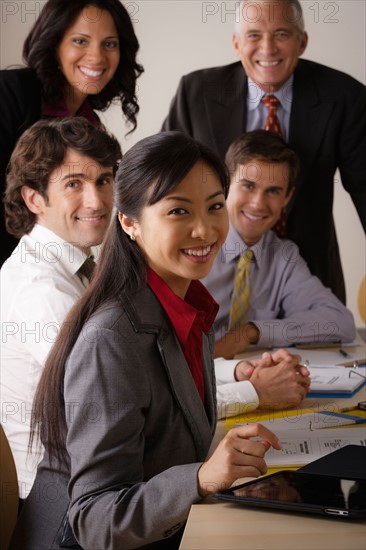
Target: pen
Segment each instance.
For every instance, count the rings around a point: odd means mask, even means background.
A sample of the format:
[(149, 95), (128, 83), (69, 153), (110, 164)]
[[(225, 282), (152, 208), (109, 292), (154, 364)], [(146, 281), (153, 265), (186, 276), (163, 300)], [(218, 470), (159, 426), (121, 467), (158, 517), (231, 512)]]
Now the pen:
[(340, 347), (339, 352), (343, 357), (349, 357), (349, 355), (346, 351), (341, 348)]
[(358, 406), (352, 406), (350, 407), (346, 407), (339, 409), (339, 412), (346, 412), (358, 410)]

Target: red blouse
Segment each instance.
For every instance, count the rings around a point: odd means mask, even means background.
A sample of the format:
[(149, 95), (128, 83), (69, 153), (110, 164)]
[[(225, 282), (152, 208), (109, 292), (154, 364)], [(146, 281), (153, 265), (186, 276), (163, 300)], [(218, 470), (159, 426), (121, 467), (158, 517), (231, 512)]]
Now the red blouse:
[(184, 300), (175, 294), (170, 288), (153, 270), (149, 269), (148, 274), (147, 282), (161, 304), (168, 316), (175, 331), (200, 396), (204, 403), (204, 388), (202, 342), (202, 332), (207, 334), (213, 323), (218, 311), (219, 307), (205, 287), (198, 281), (192, 281), (189, 287)]

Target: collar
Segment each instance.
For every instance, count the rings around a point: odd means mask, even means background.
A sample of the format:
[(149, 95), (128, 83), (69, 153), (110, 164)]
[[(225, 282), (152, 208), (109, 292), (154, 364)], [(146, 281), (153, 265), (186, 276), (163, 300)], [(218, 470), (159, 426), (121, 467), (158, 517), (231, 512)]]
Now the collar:
[(254, 260), (257, 265), (259, 269), (262, 263), (263, 253), (267, 245), (266, 241), (270, 238), (271, 231), (269, 231), (263, 235), (259, 241), (254, 245), (249, 247), (243, 240), (232, 224), (230, 223), (228, 235), (225, 242), (220, 251), (220, 261), (226, 264), (232, 263), (236, 264), (240, 256), (244, 254), (246, 250), (251, 249), (254, 253)]
[(188, 337), (194, 323), (197, 322), (204, 332), (207, 334), (211, 327), (215, 319), (219, 307), (202, 283), (198, 281), (191, 281), (184, 300), (175, 294), (165, 282), (152, 269), (148, 269), (147, 282), (150, 287), (158, 299), (168, 316), (176, 332), (178, 339), (183, 346), (186, 344)]
[[(56, 268), (60, 267), (64, 270), (71, 276), (74, 276), (84, 262), (86, 257), (82, 250), (72, 244), (73, 243), (66, 242), (56, 234), (44, 226), (36, 223), (29, 235), (30, 238), (40, 244), (40, 247), (35, 249), (34, 253), (36, 262), (41, 260), (48, 262), (51, 266)], [(40, 256), (37, 260), (37, 253)]]
[(250, 111), (257, 109), (260, 103), (262, 98), (266, 95), (274, 95), (278, 98), (281, 103), (281, 107), (286, 111), (290, 113), (293, 96), (293, 83), (294, 75), (292, 74), (288, 80), (283, 84), (279, 90), (270, 94), (266, 94), (253, 80), (248, 77), (247, 105), (247, 109)]
[[(68, 110), (64, 99), (61, 99), (56, 107), (54, 107), (49, 104), (44, 100), (42, 102), (42, 115), (46, 117), (50, 117), (54, 118), (59, 117), (64, 118), (72, 116)], [(75, 116), (81, 116), (85, 118), (95, 126), (99, 125), (99, 120), (96, 114), (92, 108), (87, 97), (81, 106), (76, 113)]]

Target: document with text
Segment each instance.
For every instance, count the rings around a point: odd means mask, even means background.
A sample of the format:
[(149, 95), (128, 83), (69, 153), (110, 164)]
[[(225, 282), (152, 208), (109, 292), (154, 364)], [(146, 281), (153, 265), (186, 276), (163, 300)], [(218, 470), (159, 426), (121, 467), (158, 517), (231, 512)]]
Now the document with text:
[(311, 384), (308, 396), (315, 396), (321, 394), (344, 395), (342, 396), (352, 395), (362, 387), (366, 382), (366, 369), (356, 369), (340, 366), (336, 367), (326, 366), (317, 366), (309, 365)]
[(279, 431), (275, 432), (282, 445), (283, 449), (280, 451), (270, 448), (265, 455), (265, 459), (268, 467), (288, 467), (304, 465), (342, 447), (350, 444), (366, 446), (366, 427), (356, 427), (354, 428), (325, 429), (312, 431), (310, 430), (301, 430), (299, 431), (291, 430), (283, 432)]

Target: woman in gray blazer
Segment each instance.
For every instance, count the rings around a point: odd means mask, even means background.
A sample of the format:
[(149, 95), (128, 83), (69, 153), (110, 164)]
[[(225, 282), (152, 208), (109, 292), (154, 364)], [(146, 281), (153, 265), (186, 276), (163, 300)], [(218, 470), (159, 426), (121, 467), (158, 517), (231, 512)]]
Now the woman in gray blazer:
[(33, 429), (38, 429), (45, 451), (33, 488), (23, 507), (12, 542), (12, 548), (33, 549), (47, 548), (126, 549), (144, 547), (177, 548), (190, 507), (201, 498), (229, 486), (239, 477), (262, 475), (266, 470), (264, 455), (269, 446), (281, 448), (275, 435), (258, 424), (232, 429), (206, 461), (216, 422), (215, 382), (212, 357), (213, 345), (211, 326), (218, 307), (198, 279), (206, 275), (227, 234), (228, 221), (225, 203), (228, 187), (227, 169), (213, 152), (179, 132), (167, 132), (144, 139), (126, 152), (117, 174), (115, 188), (116, 217), (111, 226), (92, 282), (67, 319), (46, 364), (34, 402)]

